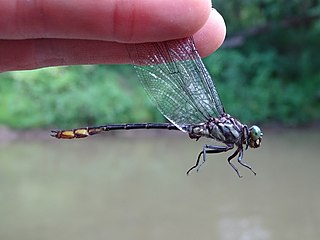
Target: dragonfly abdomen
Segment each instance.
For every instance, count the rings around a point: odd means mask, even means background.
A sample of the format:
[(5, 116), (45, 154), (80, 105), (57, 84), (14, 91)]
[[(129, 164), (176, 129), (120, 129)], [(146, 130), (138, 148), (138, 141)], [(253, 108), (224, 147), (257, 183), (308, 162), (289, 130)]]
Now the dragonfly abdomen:
[(160, 129), (175, 130), (179, 130), (174, 124), (170, 123), (134, 123), (132, 124), (108, 124), (103, 126), (78, 128), (77, 129), (67, 130), (51, 131), (51, 136), (52, 136), (59, 139), (65, 139), (82, 138), (89, 137), (87, 136), (98, 134), (104, 131), (104, 132), (116, 130), (123, 130), (144, 129)]

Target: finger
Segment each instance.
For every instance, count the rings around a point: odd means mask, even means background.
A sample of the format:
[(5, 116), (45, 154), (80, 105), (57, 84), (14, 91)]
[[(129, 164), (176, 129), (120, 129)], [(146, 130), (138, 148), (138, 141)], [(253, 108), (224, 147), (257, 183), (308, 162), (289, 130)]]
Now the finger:
[(0, 15), (0, 35), (2, 39), (20, 39), (55, 38), (84, 39), (123, 42), (163, 41), (168, 39), (181, 38), (190, 35), (199, 30), (206, 21), (210, 13), (211, 2), (208, 0), (163, 0), (159, 1), (145, 0), (107, 0), (99, 0), (95, 1), (89, 0), (70, 0), (66, 1), (56, 0), (29, 1), (21, 0), (12, 1), (9, 0), (1, 2)]
[[(90, 64), (131, 63), (126, 48), (126, 44), (103, 41), (63, 39), (32, 39), (30, 40), (18, 40), (14, 41), (4, 40), (0, 41), (0, 51), (1, 55), (0, 62), (0, 72), (3, 71), (27, 69), (32, 69), (49, 66), (86, 64)], [(220, 46), (225, 36), (226, 28), (222, 17), (218, 12), (212, 11), (207, 23), (194, 36), (197, 48), (201, 56), (207, 56)]]
[(226, 34), (226, 26), (223, 17), (214, 9), (212, 9), (212, 11), (207, 22), (205, 24), (199, 31), (194, 34), (194, 40), (197, 48), (199, 52), (202, 57), (205, 57), (209, 55), (216, 50), (221, 46), (225, 38)]
[(51, 66), (75, 65), (84, 64), (96, 64), (129, 63), (129, 59), (125, 44), (112, 42), (89, 40), (57, 39), (32, 39), (30, 40), (0, 40), (0, 72), (16, 70), (27, 70)]

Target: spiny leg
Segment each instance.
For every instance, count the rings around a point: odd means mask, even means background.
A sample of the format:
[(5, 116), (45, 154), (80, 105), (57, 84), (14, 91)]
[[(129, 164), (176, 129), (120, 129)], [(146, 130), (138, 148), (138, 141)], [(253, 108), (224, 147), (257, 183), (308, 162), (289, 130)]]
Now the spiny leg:
[(240, 149), (239, 147), (232, 155), (228, 157), (228, 162), (229, 164), (234, 170), (237, 174), (239, 178), (242, 178), (242, 174), (241, 176), (238, 170), (235, 166), (231, 161), (238, 153), (239, 153)]
[[(221, 146), (217, 146), (205, 145), (204, 144), (203, 149), (199, 154), (196, 162), (194, 166), (192, 166), (187, 172), (187, 176), (193, 169), (197, 168), (197, 171), (199, 171), (199, 169), (206, 160), (206, 156), (207, 152), (209, 154), (225, 152), (233, 148), (233, 145)], [(203, 155), (203, 157), (201, 162), (200, 164), (201, 155)]]
[[(205, 162), (207, 158), (207, 156), (206, 154), (218, 153), (225, 152), (233, 148), (233, 145), (227, 146), (213, 146), (205, 144), (203, 147), (203, 157), (201, 162), (199, 157), (198, 155), (199, 160), (198, 158), (197, 162), (198, 162), (197, 168), (197, 172), (198, 172), (200, 168)], [(200, 153), (199, 155), (201, 155)]]
[(191, 171), (199, 165), (200, 158), (201, 156), (204, 152), (205, 151), (201, 151), (198, 156), (197, 160), (194, 166), (193, 166), (188, 170), (186, 174), (188, 175), (190, 172)]
[(240, 151), (239, 154), (238, 158), (238, 162), (243, 166), (247, 168), (255, 175), (256, 175), (256, 173), (252, 168), (252, 167), (243, 161), (243, 151)]

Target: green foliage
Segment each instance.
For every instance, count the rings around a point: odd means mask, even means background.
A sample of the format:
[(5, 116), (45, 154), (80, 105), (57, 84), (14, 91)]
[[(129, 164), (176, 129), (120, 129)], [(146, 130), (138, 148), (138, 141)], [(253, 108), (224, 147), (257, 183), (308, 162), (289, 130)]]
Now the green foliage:
[[(274, 0), (238, 1), (229, 1), (215, 0), (214, 5), (222, 14), (226, 21), (228, 32), (227, 42), (235, 36), (240, 37), (240, 44), (226, 48), (221, 49), (206, 59), (205, 63), (216, 82), (216, 86), (225, 107), (226, 111), (246, 123), (257, 122), (280, 122), (286, 125), (295, 125), (308, 123), (320, 119), (320, 25), (319, 17), (320, 13), (320, 5), (316, 1), (310, 0), (278, 1)], [(0, 74), (0, 123), (16, 128), (49, 127), (73, 128), (82, 126), (124, 122), (157, 122), (165, 120), (162, 116), (148, 99), (138, 80), (132, 67), (122, 66), (80, 66), (49, 68), (39, 70), (4, 73)]]
[(244, 1), (217, 1), (213, 4), (222, 14), (225, 18), (230, 38), (234, 36), (243, 37), (242, 44), (231, 49), (221, 49), (206, 60), (209, 70), (218, 80), (217, 86), (227, 111), (245, 122), (264, 122), (271, 121), (281, 122), (287, 125), (305, 124), (320, 119), (320, 60), (319, 56), (320, 48), (320, 23), (318, 19), (320, 14), (320, 6), (314, 1), (309, 0), (305, 1), (296, 0), (291, 2), (270, 0)]
[[(154, 120), (158, 115), (152, 104), (148, 102), (147, 98), (136, 79), (129, 81), (123, 79), (124, 75), (122, 75), (111, 67), (103, 66), (76, 66), (71, 67), (64, 67), (50, 68), (25, 72), (13, 72), (4, 74), (0, 83), (1, 105), (2, 113), (0, 117), (1, 122), (12, 127), (20, 128), (41, 127), (55, 126), (60, 127), (72, 127), (101, 124), (113, 122), (150, 121)], [(122, 72), (126, 73), (126, 69)]]
[[(316, 75), (312, 74), (297, 74), (294, 72), (306, 72), (302, 64), (297, 64), (302, 69), (292, 69), (292, 74), (287, 70), (284, 71), (279, 68), (281, 62), (286, 60), (286, 57), (281, 58), (276, 51), (269, 50), (264, 52), (253, 51), (246, 54), (235, 50), (219, 50), (216, 55), (206, 59), (206, 64), (210, 70), (212, 76), (216, 76), (215, 82), (225, 107), (226, 111), (245, 122), (263, 122), (272, 121), (281, 122), (287, 125), (294, 125), (306, 123), (320, 119), (320, 74)], [(290, 74), (290, 78), (283, 77)]]
[(234, 1), (214, 0), (212, 2), (214, 7), (219, 10), (222, 14), (227, 24), (229, 34), (231, 33), (237, 32), (250, 27), (254, 27), (267, 24), (273, 24), (277, 25), (284, 20), (286, 21), (297, 17), (306, 16), (314, 16), (319, 15), (320, 11), (320, 6), (318, 0), (294, 0), (290, 1), (282, 0), (238, 0)]

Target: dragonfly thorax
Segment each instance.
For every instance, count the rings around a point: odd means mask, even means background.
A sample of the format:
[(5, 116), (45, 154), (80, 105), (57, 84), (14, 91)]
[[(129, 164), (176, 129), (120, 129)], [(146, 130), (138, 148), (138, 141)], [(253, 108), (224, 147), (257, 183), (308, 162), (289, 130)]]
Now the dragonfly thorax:
[(240, 146), (243, 144), (244, 126), (237, 120), (233, 118), (228, 114), (224, 114), (219, 117), (210, 119), (208, 122), (195, 125), (189, 130), (189, 136), (192, 138), (208, 137), (224, 143), (228, 145), (229, 144)]

